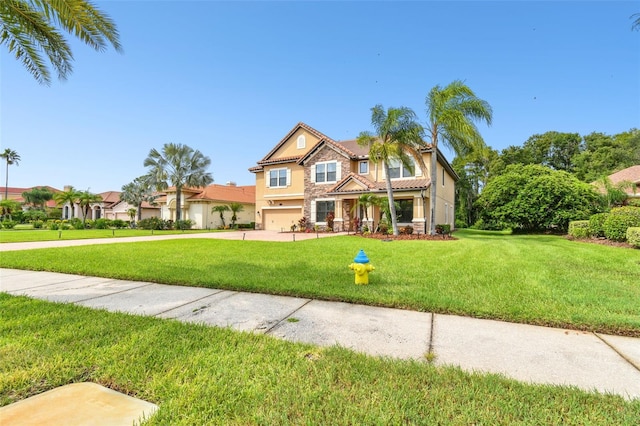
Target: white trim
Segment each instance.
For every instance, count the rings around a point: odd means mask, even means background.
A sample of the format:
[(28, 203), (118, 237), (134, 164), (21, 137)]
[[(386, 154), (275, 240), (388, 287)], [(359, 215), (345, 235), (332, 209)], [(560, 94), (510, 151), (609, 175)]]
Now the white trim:
[[(361, 160), (359, 161), (358, 162), (358, 174), (361, 175), (368, 175), (369, 173), (369, 160)], [(365, 172), (361, 172), (361, 166), (362, 164), (366, 164), (367, 167), (367, 171)]]
[(295, 197), (303, 197), (304, 195), (304, 193), (289, 193), (287, 194), (282, 194), (264, 195), (265, 200), (267, 198), (276, 198)]
[(301, 209), (304, 207), (300, 205), (295, 205), (293, 206), (264, 206), (260, 208), (263, 210), (273, 210), (292, 209)]
[(296, 143), (297, 149), (304, 149), (306, 146), (306, 136), (303, 134), (302, 134), (298, 136), (297, 139)]
[[(334, 184), (340, 181), (341, 169), (341, 161), (333, 160), (318, 162), (311, 166), (312, 172), (312, 177), (311, 181), (321, 185), (330, 184)], [(336, 176), (335, 180), (327, 180), (320, 182), (317, 181), (316, 175), (317, 169), (317, 165), (325, 165), (325, 170), (324, 175), (326, 180), (328, 177), (328, 164), (336, 164)]]

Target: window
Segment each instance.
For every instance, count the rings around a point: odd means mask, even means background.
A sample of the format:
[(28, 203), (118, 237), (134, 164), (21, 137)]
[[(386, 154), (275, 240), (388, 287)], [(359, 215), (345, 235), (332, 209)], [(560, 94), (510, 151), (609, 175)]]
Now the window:
[(368, 174), (369, 172), (369, 162), (367, 161), (360, 161), (359, 164), (359, 174)]
[(319, 183), (328, 182), (336, 182), (337, 178), (337, 162), (330, 162), (328, 163), (317, 163), (315, 166), (315, 182)]
[(300, 135), (297, 139), (297, 148), (300, 149), (304, 149), (306, 145), (306, 138), (304, 135)]
[(269, 172), (269, 187), (287, 187), (287, 169), (276, 169)]
[(329, 213), (335, 213), (335, 201), (316, 201), (316, 215), (315, 219), (316, 223), (319, 222), (326, 222), (326, 218)]
[(413, 218), (413, 198), (408, 200), (397, 200), (398, 206), (399, 204), (399, 209), (397, 209), (398, 222), (403, 223), (408, 223), (412, 222)]
[(407, 178), (415, 176), (415, 164), (414, 167), (414, 173), (413, 173), (403, 165), (400, 160), (395, 159), (390, 161), (389, 166), (389, 176), (391, 179), (400, 178)]

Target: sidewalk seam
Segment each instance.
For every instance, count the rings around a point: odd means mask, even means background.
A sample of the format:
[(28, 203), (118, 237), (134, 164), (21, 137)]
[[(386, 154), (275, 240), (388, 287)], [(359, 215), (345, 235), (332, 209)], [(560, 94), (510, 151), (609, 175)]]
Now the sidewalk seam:
[(616, 347), (611, 344), (597, 333), (593, 332), (595, 336), (609, 347), (623, 359), (637, 370), (640, 372), (640, 366), (638, 365), (631, 359), (619, 351)]
[[(201, 300), (226, 291), (230, 292), (231, 294), (225, 298), (223, 298), (223, 300), (234, 295), (234, 293), (238, 293), (232, 291), (220, 289), (210, 289), (213, 290), (218, 290), (212, 293), (193, 300), (191, 300), (181, 305), (170, 308), (166, 310), (153, 315), (153, 317), (157, 317), (173, 310), (178, 309), (187, 305), (197, 302)], [(173, 319), (177, 319), (179, 318), (175, 318)]]
[(268, 334), (275, 328), (287, 319), (289, 318), (308, 304), (314, 300), (312, 299), (308, 299), (305, 303), (300, 306), (282, 318), (282, 319), (266, 330), (265, 330), (264, 334), (266, 335)]
[(435, 313), (431, 313), (431, 320), (430, 329), (429, 342), (427, 354), (433, 354), (433, 343), (434, 339), (435, 323)]

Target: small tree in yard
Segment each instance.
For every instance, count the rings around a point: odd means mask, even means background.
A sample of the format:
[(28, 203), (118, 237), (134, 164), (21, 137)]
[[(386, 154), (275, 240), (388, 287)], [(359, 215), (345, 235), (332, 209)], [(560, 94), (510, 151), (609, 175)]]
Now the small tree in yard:
[(506, 168), (505, 173), (490, 180), (480, 196), (477, 203), (481, 210), (481, 218), (487, 224), (493, 227), (509, 228), (530, 232), (551, 230), (566, 231), (571, 220), (585, 220), (600, 209), (599, 195), (592, 186), (580, 181), (572, 175), (563, 171), (556, 171), (544, 166), (534, 165), (512, 165)]
[(231, 227), (234, 227), (236, 223), (237, 219), (237, 213), (244, 211), (244, 207), (241, 203), (235, 202), (229, 204), (229, 209), (232, 213), (231, 223)]
[(225, 224), (224, 212), (229, 211), (229, 206), (225, 205), (217, 205), (212, 208), (212, 213), (218, 212), (219, 213), (223, 229), (226, 225)]

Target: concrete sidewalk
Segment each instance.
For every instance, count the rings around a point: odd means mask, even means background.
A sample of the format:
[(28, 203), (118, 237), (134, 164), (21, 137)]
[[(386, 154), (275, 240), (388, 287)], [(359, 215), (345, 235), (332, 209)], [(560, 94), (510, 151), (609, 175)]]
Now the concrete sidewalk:
[(173, 286), (44, 272), (0, 269), (0, 291), (55, 302), (73, 303), (91, 308), (173, 319), (266, 334), (282, 339), (326, 346), (336, 344), (371, 355), (423, 360), (429, 351), (435, 353), (435, 363), (439, 365), (456, 365), (466, 370), (496, 373), (530, 383), (570, 385), (586, 390), (620, 395), (628, 399), (640, 399), (640, 339), (453, 316), (297, 298), (191, 287)]

